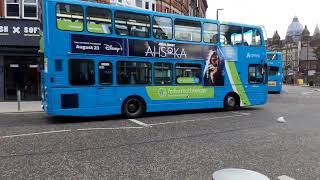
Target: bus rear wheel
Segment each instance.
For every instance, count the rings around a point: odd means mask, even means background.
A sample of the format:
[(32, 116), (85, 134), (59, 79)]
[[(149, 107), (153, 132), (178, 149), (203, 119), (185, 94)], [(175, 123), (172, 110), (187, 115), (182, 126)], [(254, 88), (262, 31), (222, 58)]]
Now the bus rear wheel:
[(239, 104), (237, 96), (234, 94), (229, 94), (225, 97), (224, 102), (224, 108), (229, 111), (231, 110), (235, 110), (239, 108)]
[(145, 112), (146, 110), (145, 103), (143, 101), (136, 97), (129, 97), (124, 103), (122, 107), (122, 114), (128, 118), (134, 118), (142, 116)]

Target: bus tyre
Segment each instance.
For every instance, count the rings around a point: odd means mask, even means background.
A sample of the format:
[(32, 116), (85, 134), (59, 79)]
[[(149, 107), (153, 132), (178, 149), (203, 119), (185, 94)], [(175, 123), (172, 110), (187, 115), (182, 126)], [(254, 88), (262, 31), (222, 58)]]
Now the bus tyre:
[(139, 98), (135, 97), (129, 97), (124, 103), (122, 109), (122, 114), (128, 118), (134, 118), (142, 116), (145, 113), (146, 109), (144, 102), (142, 102)]
[(237, 100), (236, 96), (232, 94), (229, 94), (225, 97), (224, 102), (224, 108), (229, 111), (232, 110), (236, 110), (238, 107), (239, 106)]

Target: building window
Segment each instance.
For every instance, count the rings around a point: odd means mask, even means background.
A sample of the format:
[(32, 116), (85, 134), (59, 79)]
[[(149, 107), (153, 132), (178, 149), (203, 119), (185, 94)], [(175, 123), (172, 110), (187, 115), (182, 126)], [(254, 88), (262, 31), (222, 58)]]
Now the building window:
[(176, 40), (189, 41), (200, 42), (201, 40), (201, 23), (197, 21), (186, 20), (182, 19), (176, 19), (175, 22), (175, 36)]
[(165, 13), (169, 13), (169, 8), (166, 7), (165, 9)]
[(119, 84), (127, 84), (136, 85), (151, 84), (152, 80), (151, 76), (151, 72), (152, 68), (150, 63), (142, 62), (121, 61), (120, 61), (117, 64), (117, 80)]
[(112, 30), (112, 14), (110, 10), (98, 8), (88, 7), (87, 10), (87, 30), (90, 32), (96, 33), (111, 34)]
[(149, 2), (145, 2), (145, 9), (149, 10)]
[(143, 5), (142, 0), (136, 0), (136, 6), (142, 8), (142, 6), (143, 8), (142, 3)]
[(159, 39), (163, 39), (167, 40), (172, 39), (173, 35), (173, 27), (172, 29), (173, 24), (172, 19), (167, 17), (154, 16), (153, 29), (153, 33), (155, 38)]
[(23, 17), (26, 18), (37, 18), (38, 15), (37, 10), (37, 0), (24, 0), (23, 11)]
[(200, 64), (176, 64), (176, 83), (179, 84), (199, 84), (201, 83), (202, 69)]
[(155, 11), (156, 11), (156, 4), (154, 3), (152, 3), (152, 10)]
[(112, 76), (113, 78), (112, 74), (113, 70), (112, 72), (112, 63), (110, 62), (100, 62), (99, 65), (99, 78), (100, 84), (104, 85), (111, 84), (112, 84)]
[(95, 75), (94, 62), (91, 60), (72, 59), (72, 60), (69, 61), (69, 81), (71, 85), (93, 85), (95, 82)]
[(62, 30), (71, 31), (83, 31), (83, 11), (82, 7), (77, 5), (63, 4), (59, 3), (61, 4), (57, 4), (56, 9), (56, 20), (58, 29)]
[(155, 63), (154, 66), (154, 83), (157, 85), (171, 85), (172, 83), (172, 77), (173, 71), (172, 73), (173, 65), (170, 63)]
[(217, 43), (218, 41), (218, 28), (217, 24), (209, 23), (204, 23), (204, 24), (203, 28), (204, 26), (203, 36), (204, 42), (209, 43)]
[(38, 0), (5, 0), (6, 4), (5, 3), (6, 11), (6, 17), (9, 17), (18, 18), (22, 16), (24, 18), (30, 18), (34, 19), (38, 17)]
[(9, 17), (18, 17), (16, 18), (20, 17), (20, 0), (6, 0), (6, 16)]
[(150, 19), (148, 15), (141, 14), (128, 12), (122, 11), (117, 11), (115, 17), (115, 23), (116, 33), (119, 35), (124, 35), (136, 37), (140, 37), (144, 38), (149, 37), (150, 25)]

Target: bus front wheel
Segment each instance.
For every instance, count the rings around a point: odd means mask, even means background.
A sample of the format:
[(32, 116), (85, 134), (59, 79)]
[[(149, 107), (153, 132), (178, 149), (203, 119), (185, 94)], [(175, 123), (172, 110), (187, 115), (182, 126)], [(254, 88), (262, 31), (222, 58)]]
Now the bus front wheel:
[(123, 115), (127, 117), (128, 118), (134, 118), (142, 116), (145, 113), (146, 109), (145, 103), (139, 98), (135, 97), (130, 97), (126, 99), (122, 107), (122, 111)]
[(224, 108), (227, 110), (236, 110), (239, 106), (239, 100), (238, 96), (234, 93), (231, 93), (227, 95), (224, 100)]

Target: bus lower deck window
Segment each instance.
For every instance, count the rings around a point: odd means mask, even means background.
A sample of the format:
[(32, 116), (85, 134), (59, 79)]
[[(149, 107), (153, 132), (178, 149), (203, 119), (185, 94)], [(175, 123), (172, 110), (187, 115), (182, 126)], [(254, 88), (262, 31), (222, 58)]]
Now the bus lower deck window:
[(249, 83), (251, 84), (262, 84), (264, 81), (264, 73), (263, 66), (259, 65), (249, 65), (249, 70), (248, 68), (249, 74), (248, 73)]
[(179, 84), (200, 84), (202, 80), (201, 78), (202, 76), (202, 69), (200, 64), (176, 64), (176, 83)]
[(95, 72), (94, 63), (92, 60), (76, 59), (71, 59), (69, 62), (69, 81), (71, 85), (93, 85), (95, 82)]
[(154, 83), (157, 85), (171, 85), (172, 83), (172, 66), (174, 66), (170, 63), (161, 63), (159, 62), (154, 64)]
[(108, 84), (112, 84), (112, 76), (113, 78), (112, 74), (113, 70), (112, 72), (112, 63), (110, 62), (100, 62), (98, 66), (99, 66), (99, 80), (100, 84), (104, 85)]
[(135, 85), (150, 84), (152, 83), (151, 70), (152, 70), (151, 63), (143, 62), (123, 61), (119, 61), (117, 64), (117, 80), (119, 84), (128, 84)]

